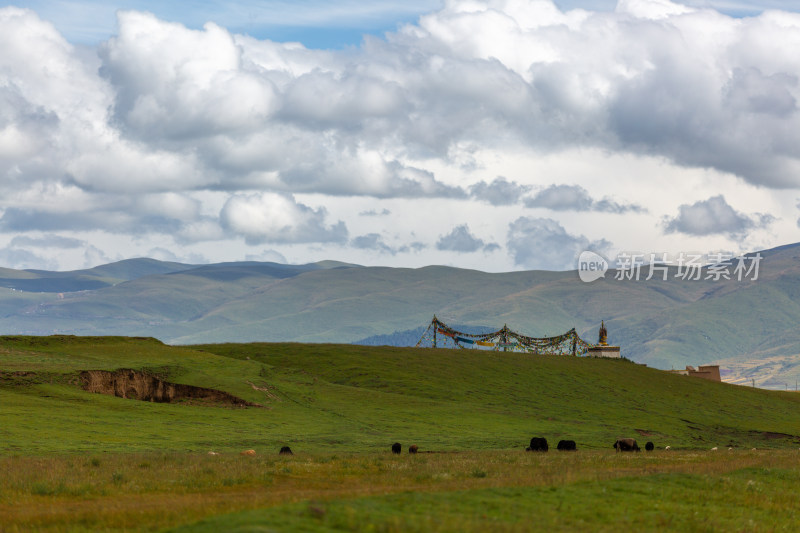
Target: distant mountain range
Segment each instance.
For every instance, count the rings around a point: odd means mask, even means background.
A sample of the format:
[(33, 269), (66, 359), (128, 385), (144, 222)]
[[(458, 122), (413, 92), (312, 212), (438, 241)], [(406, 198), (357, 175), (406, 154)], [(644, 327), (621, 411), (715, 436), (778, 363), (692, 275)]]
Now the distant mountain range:
[[(558, 335), (574, 327), (588, 342), (595, 342), (601, 319), (605, 321), (611, 343), (622, 345), (623, 356), (664, 370), (719, 361), (728, 380), (774, 388), (793, 388), (800, 375), (800, 243), (762, 251), (757, 279), (688, 280), (677, 277), (677, 266), (669, 266), (665, 282), (659, 273), (647, 281), (645, 267), (640, 279), (615, 280), (615, 270), (590, 284), (580, 281), (577, 272), (528, 271), (492, 274), (438, 265), (416, 269), (361, 266), (331, 261), (303, 265), (251, 262), (192, 265), (136, 258), (89, 269), (69, 272), (0, 269), (0, 334), (51, 334), (152, 336), (172, 344), (266, 341), (324, 342), (403, 345), (415, 344), (434, 314), (447, 323), (496, 329), (504, 325), (530, 336)], [(705, 268), (702, 279), (713, 274)]]

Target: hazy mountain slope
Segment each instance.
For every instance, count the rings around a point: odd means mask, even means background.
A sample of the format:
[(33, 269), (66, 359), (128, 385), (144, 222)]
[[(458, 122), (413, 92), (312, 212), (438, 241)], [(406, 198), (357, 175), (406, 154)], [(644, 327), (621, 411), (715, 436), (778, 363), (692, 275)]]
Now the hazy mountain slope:
[[(521, 272), (505, 274), (494, 274), (436, 266), (419, 269), (363, 268), (308, 273), (267, 286), (244, 297), (225, 304), (197, 321), (204, 333), (175, 340), (179, 342), (195, 342), (199, 339), (218, 337), (231, 338), (242, 341), (262, 339), (271, 341), (289, 339), (304, 342), (351, 342), (372, 334), (426, 324), (435, 312), (445, 316), (517, 294), (527, 287), (561, 277), (566, 273), (540, 272)], [(475, 316), (482, 316), (485, 324), (487, 314), (480, 312)]]
[(208, 313), (232, 300), (243, 297), (276, 281), (312, 271), (346, 268), (345, 264), (330, 261), (321, 264), (293, 265), (248, 262), (207, 265), (185, 268), (180, 271), (146, 276), (95, 291), (68, 293), (5, 316), (0, 325), (8, 333), (47, 334), (51, 333), (152, 335), (167, 340), (200, 330), (205, 326), (201, 323), (193, 323)]
[(99, 266), (82, 271), (76, 271), (91, 275), (128, 281), (151, 275), (175, 272), (196, 268), (196, 265), (162, 261), (148, 258), (134, 258)]
[[(721, 360), (747, 362), (751, 356), (783, 358), (800, 354), (800, 335), (794, 332), (800, 319), (800, 246), (792, 245), (764, 251), (758, 280), (690, 281), (676, 278), (673, 266), (666, 281), (646, 278), (647, 268), (639, 280), (616, 280), (614, 270), (593, 283), (582, 283), (575, 272), (532, 271), (494, 274), (442, 266), (415, 269), (356, 266), (333, 262), (299, 265), (247, 262), (197, 266), (148, 264), (139, 259), (134, 274), (148, 268), (169, 268), (181, 270), (147, 275), (98, 290), (35, 296), (17, 291), (0, 291), (0, 332), (42, 334), (54, 333), (148, 335), (173, 343), (260, 341), (349, 342), (425, 327), (434, 314), (448, 323), (501, 328), (504, 324), (523, 333), (536, 336), (560, 334), (574, 326), (587, 341), (595, 341), (601, 319), (607, 323), (611, 342), (622, 345), (624, 356), (661, 368), (679, 368)], [(122, 264), (93, 268), (94, 275), (125, 275)], [(790, 358), (781, 368), (780, 375), (791, 374), (794, 363)]]
[(121, 261), (88, 269), (60, 272), (47, 271), (34, 269), (19, 271), (4, 268), (0, 269), (0, 286), (28, 292), (50, 292), (63, 293), (99, 289), (111, 286), (121, 282), (156, 274), (161, 274), (194, 268), (194, 266), (171, 262), (165, 262), (147, 258), (135, 258)]

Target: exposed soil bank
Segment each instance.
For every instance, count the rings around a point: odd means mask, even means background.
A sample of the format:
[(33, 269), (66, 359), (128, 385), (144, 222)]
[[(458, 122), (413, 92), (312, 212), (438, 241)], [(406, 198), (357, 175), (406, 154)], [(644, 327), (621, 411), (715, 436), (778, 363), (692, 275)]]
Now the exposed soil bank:
[(260, 405), (243, 400), (223, 391), (163, 381), (156, 376), (146, 372), (128, 369), (122, 369), (114, 371), (94, 370), (80, 372), (80, 378), (85, 391), (112, 395), (123, 398), (164, 403), (191, 400), (242, 407), (260, 407)]

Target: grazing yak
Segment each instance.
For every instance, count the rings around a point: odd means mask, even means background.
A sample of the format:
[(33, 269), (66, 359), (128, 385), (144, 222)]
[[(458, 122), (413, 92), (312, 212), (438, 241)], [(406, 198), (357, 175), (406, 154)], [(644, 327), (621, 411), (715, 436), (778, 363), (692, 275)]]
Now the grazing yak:
[(396, 454), (400, 454), (402, 449), (401, 444), (396, 442), (391, 446), (392, 453)]
[(530, 446), (528, 451), (539, 451), (546, 452), (549, 450), (548, 443), (546, 438), (538, 437), (533, 437), (530, 442)]
[(293, 453), (289, 446), (284, 446), (280, 449), (279, 454), (280, 455), (293, 455)]
[(561, 440), (558, 442), (557, 449), (560, 451), (576, 451), (577, 449), (576, 444), (574, 440)]
[(416, 454), (418, 451), (418, 446), (416, 445), (411, 445), (408, 450), (410, 454)]
[(653, 451), (654, 449), (654, 443), (649, 441), (648, 441), (645, 446), (645, 450), (648, 451)]
[(631, 438), (620, 438), (615, 442), (613, 446), (617, 452), (630, 452), (635, 451), (639, 453), (640, 449), (635, 439)]

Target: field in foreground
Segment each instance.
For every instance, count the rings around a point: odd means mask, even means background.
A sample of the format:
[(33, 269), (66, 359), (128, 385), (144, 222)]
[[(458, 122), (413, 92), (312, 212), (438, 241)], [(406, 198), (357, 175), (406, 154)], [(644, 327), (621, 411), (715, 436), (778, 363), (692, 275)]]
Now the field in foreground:
[(479, 531), (525, 531), (545, 529), (559, 531), (610, 531), (622, 527), (632, 531), (795, 531), (800, 508), (795, 489), (800, 480), (799, 453), (791, 450), (730, 451), (724, 450), (616, 454), (612, 451), (528, 453), (520, 451), (489, 451), (395, 456), (389, 453), (268, 455), (249, 457), (232, 454), (213, 456), (183, 453), (80, 455), (44, 458), (10, 457), (0, 458), (0, 469), (5, 475), (0, 488), (0, 516), (5, 531), (152, 531), (175, 528), (180, 531)]
[[(0, 531), (156, 530), (173, 527), (204, 531), (372, 530), (377, 531), (523, 531), (541, 527), (557, 530), (610, 530), (625, 524), (636, 530), (794, 530), (798, 510), (800, 395), (742, 387), (670, 374), (626, 361), (482, 352), (363, 347), (346, 345), (236, 344), (172, 347), (151, 339), (55, 337), (1, 337), (0, 342)], [(134, 369), (176, 383), (220, 390), (262, 407), (240, 408), (194, 400), (171, 403), (147, 402), (88, 392), (81, 388), (80, 371)], [(532, 436), (577, 440), (579, 452), (536, 454), (521, 451)], [(658, 452), (616, 455), (610, 446), (619, 435), (654, 441)], [(392, 456), (388, 446), (395, 441), (419, 445), (424, 454)], [(285, 444), (297, 454), (286, 458), (276, 453)], [(256, 457), (240, 456), (240, 450), (256, 449)]]

